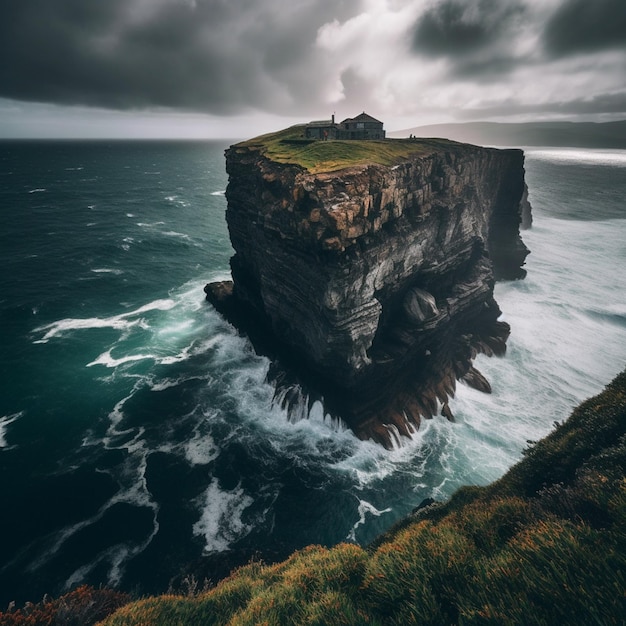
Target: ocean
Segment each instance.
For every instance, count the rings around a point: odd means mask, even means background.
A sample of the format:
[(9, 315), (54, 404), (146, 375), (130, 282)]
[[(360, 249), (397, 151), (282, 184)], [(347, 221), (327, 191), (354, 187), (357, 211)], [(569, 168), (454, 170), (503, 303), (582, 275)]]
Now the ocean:
[(427, 498), (446, 499), (461, 485), (484, 485), (498, 478), (580, 401), (600, 391), (626, 363), (626, 150), (526, 149), (526, 169), (535, 225), (522, 236), (529, 249), (526, 280), (498, 283), (495, 296), (512, 331), (505, 358), (478, 357), (477, 366), (493, 384), (493, 395), (484, 395), (460, 385), (451, 406), (457, 423), (438, 418), (425, 422), (415, 439), (392, 451), (362, 440), (324, 417), (323, 406), (315, 404), (309, 418), (294, 422), (272, 401), (273, 389), (265, 380), (269, 364), (204, 301), (203, 284), (228, 277), (231, 250), (225, 218), (224, 142), (0, 142), (0, 378), (0, 607), (60, 593), (79, 583), (115, 585), (138, 594), (163, 592), (182, 571), (215, 578), (251, 558), (277, 559), (304, 545), (353, 541), (364, 545)]

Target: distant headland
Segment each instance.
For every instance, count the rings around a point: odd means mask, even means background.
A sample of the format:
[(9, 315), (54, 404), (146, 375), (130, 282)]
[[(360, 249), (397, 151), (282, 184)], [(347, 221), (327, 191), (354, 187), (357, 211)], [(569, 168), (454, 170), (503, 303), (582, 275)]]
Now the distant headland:
[(414, 127), (388, 133), (394, 137), (406, 137), (410, 135), (421, 137), (445, 137), (457, 141), (485, 145), (510, 146), (538, 146), (609, 149), (626, 149), (626, 120), (607, 122), (574, 122), (564, 121), (513, 123), (477, 122), (441, 124)]

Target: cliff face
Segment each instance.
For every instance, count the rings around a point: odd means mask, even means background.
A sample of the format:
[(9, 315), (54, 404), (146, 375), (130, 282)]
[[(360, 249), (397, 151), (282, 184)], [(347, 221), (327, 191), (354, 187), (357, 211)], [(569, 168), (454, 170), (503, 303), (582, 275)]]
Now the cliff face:
[(207, 298), (246, 329), (251, 323), (275, 349), (277, 356), (313, 398), (323, 396), (326, 410), (344, 419), (360, 437), (371, 437), (389, 446), (399, 434), (408, 436), (426, 418), (440, 411), (452, 419), (448, 401), (459, 377), (488, 392), (489, 384), (470, 364), (477, 351), (503, 355), (509, 327), (497, 319), (500, 313), (492, 294), (495, 278), (521, 278), (526, 273), (521, 267), (528, 252), (519, 236), (524, 181), (523, 154), (520, 150), (495, 150), (443, 141), (415, 141), (415, 151), (393, 165), (364, 164), (315, 175), (299, 165), (277, 163), (255, 145), (237, 144), (225, 153), (229, 177), (227, 220), (235, 254), (231, 261), (234, 286), (207, 285)]

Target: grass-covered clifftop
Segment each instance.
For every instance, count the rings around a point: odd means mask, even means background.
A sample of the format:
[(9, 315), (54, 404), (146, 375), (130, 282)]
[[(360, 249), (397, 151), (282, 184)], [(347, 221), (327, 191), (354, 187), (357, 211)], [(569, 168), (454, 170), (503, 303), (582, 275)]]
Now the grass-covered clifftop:
[(461, 489), (448, 503), (425, 508), (394, 527), (367, 550), (347, 543), (330, 549), (313, 546), (292, 555), (287, 561), (273, 565), (254, 563), (239, 569), (209, 592), (191, 596), (165, 596), (150, 598), (128, 605), (102, 623), (109, 626), (216, 624), (244, 625), (275, 624), (404, 624), (581, 625), (623, 624), (626, 611), (626, 371), (596, 397), (583, 403), (564, 424), (559, 425), (550, 435), (527, 451), (524, 458), (501, 479), (486, 488), (472, 487)]
[(444, 139), (393, 139), (360, 141), (348, 140), (336, 140), (324, 141), (304, 138), (304, 125), (297, 125), (277, 132), (264, 135), (237, 144), (233, 147), (257, 150), (271, 160), (279, 163), (299, 165), (313, 174), (335, 171), (349, 167), (373, 164), (391, 166), (415, 155), (424, 155), (447, 147), (452, 143)]

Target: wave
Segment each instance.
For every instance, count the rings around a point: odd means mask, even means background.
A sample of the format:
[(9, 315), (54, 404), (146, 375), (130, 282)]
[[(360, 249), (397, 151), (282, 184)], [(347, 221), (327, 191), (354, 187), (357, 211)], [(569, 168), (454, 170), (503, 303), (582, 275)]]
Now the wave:
[(165, 196), (165, 200), (173, 204), (175, 204), (182, 207), (189, 207), (190, 203), (187, 201), (182, 199), (175, 195)]
[(91, 271), (91, 272), (99, 274), (108, 274), (121, 275), (125, 272), (124, 271), (119, 269), (103, 268), (97, 268), (89, 270)]
[(8, 426), (23, 416), (25, 412), (21, 411), (7, 416), (0, 417), (0, 449), (7, 449), (10, 447), (8, 443), (6, 438)]
[(224, 196), (226, 192), (225, 190), (220, 190), (212, 192), (211, 193), (210, 195), (215, 196)]
[(142, 319), (129, 319), (138, 316), (144, 313), (156, 310), (166, 311), (173, 308), (177, 303), (171, 299), (159, 299), (128, 312), (106, 318), (70, 318), (57, 321), (34, 329), (34, 333), (45, 332), (44, 336), (40, 339), (32, 343), (45, 343), (53, 338), (75, 330), (83, 330), (99, 328), (111, 328), (119, 330), (125, 330), (142, 324)]
[(143, 222), (137, 222), (136, 225), (142, 228), (153, 228), (157, 226), (163, 225), (166, 223), (163, 221), (158, 221), (156, 222), (151, 223)]
[(175, 237), (183, 239), (187, 241), (192, 241), (192, 239), (188, 234), (182, 233), (175, 231), (162, 231), (158, 234), (160, 234), (164, 236)]
[(110, 349), (100, 355), (93, 361), (87, 364), (86, 367), (91, 367), (97, 365), (103, 365), (109, 368), (117, 367), (126, 363), (140, 361), (148, 359), (157, 360), (157, 356), (150, 354), (143, 354), (129, 355), (118, 358), (113, 357), (111, 354), (112, 349)]
[(28, 191), (29, 194), (47, 192), (47, 189), (45, 188), (36, 188)]

